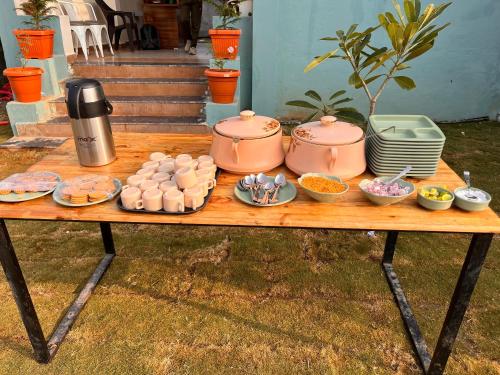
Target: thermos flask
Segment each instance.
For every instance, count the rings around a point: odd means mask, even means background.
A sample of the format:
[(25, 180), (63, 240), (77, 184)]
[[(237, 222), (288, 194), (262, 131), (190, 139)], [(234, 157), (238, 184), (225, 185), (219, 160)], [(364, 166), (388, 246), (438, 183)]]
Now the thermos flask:
[(74, 79), (66, 82), (66, 101), (68, 113), (70, 118), (78, 157), (80, 164), (84, 166), (101, 166), (106, 165), (112, 162), (116, 159), (116, 155), (112, 131), (108, 116), (113, 112), (112, 106), (106, 98), (102, 86), (99, 81), (92, 79)]

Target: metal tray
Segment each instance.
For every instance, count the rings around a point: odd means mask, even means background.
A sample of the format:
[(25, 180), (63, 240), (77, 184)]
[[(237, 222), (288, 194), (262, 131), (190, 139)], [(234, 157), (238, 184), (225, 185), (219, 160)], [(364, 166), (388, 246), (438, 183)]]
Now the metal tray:
[[(213, 192), (216, 187), (214, 185), (214, 188), (210, 189), (207, 196), (205, 198), (204, 203), (200, 207), (195, 210), (191, 208), (186, 207), (184, 212), (167, 212), (163, 210), (155, 211), (147, 211), (143, 209), (128, 209), (123, 206), (121, 199), (121, 197), (118, 197), (117, 204), (120, 209), (125, 211), (146, 214), (152, 214), (175, 215), (187, 215), (195, 213), (204, 209), (208, 202)], [(215, 179), (217, 180), (221, 173), (221, 169), (219, 167), (216, 172)]]

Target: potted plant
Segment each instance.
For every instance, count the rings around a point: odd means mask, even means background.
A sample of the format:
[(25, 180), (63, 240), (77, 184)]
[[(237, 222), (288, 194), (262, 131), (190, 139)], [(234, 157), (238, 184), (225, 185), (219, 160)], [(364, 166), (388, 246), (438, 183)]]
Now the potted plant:
[(352, 98), (343, 97), (346, 92), (345, 90), (340, 90), (332, 93), (328, 100), (323, 99), (316, 90), (308, 90), (304, 95), (313, 100), (313, 102), (302, 100), (294, 100), (286, 102), (286, 105), (297, 107), (308, 110), (312, 112), (307, 117), (302, 120), (302, 123), (306, 123), (324, 116), (334, 116), (345, 121), (357, 123), (365, 123), (365, 118), (355, 107), (339, 107), (340, 104), (351, 102)]
[(240, 72), (239, 70), (231, 69), (225, 69), (225, 60), (215, 58), (215, 68), (205, 69), (205, 75), (207, 76), (213, 103), (226, 104), (233, 103), (236, 89)]
[(35, 67), (27, 67), (26, 64), (28, 60), (25, 58), (26, 50), (30, 48), (30, 39), (23, 39), (20, 45), (21, 52), (18, 55), (18, 59), (21, 63), (21, 67), (6, 68), (3, 72), (3, 75), (7, 77), (16, 100), (20, 102), (35, 102), (41, 100), (42, 84), (42, 75), (44, 72), (41, 68)]
[(246, 0), (204, 0), (215, 7), (216, 12), (222, 19), (221, 24), (208, 31), (211, 38), (215, 58), (222, 59), (229, 59), (233, 60), (237, 58), (238, 53), (241, 30), (230, 26), (239, 20), (240, 16), (239, 4)]
[[(28, 45), (28, 48), (21, 49), (25, 59), (46, 59), (52, 57), (53, 53), (54, 37), (55, 31), (46, 27), (44, 23), (54, 16), (49, 13), (56, 8), (50, 5), (56, 0), (26, 0), (17, 9), (22, 11), (30, 18), (22, 23), (30, 27), (27, 29), (16, 29), (12, 31), (20, 44)], [(29, 43), (24, 42), (29, 38)]]

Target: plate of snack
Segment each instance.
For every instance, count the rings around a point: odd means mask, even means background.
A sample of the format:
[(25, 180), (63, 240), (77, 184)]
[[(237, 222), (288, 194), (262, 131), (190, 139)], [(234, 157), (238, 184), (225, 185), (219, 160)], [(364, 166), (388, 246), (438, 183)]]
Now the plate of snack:
[(52, 172), (26, 172), (24, 173), (17, 173), (10, 176), (0, 182), (0, 202), (16, 203), (36, 199), (49, 194), (55, 190), (60, 179), (59, 175)]
[(173, 215), (183, 215), (195, 213), (203, 209), (207, 204), (209, 199), (215, 188), (217, 179), (221, 172), (216, 166), (212, 157), (208, 155), (202, 155), (196, 158), (188, 154), (180, 154), (175, 157), (159, 152), (154, 152), (135, 174), (127, 177), (126, 184), (122, 188), (120, 196), (117, 202), (119, 208), (126, 211), (141, 213), (149, 213)]
[(288, 182), (283, 174), (279, 174), (275, 176), (268, 176), (263, 173), (260, 173), (256, 175), (252, 174), (244, 177), (237, 183), (234, 189), (234, 193), (237, 198), (243, 202), (250, 205), (262, 207), (271, 207), (285, 204), (295, 199), (297, 194), (297, 190), (293, 183)]
[(54, 201), (61, 205), (72, 207), (80, 207), (93, 205), (105, 202), (111, 200), (119, 194), (122, 186), (120, 180), (112, 177), (103, 175), (88, 174), (68, 179), (59, 183), (54, 192), (53, 197)]
[(312, 198), (320, 202), (329, 203), (334, 203), (339, 198), (346, 194), (349, 189), (349, 187), (340, 177), (327, 175), (322, 173), (305, 173), (298, 180), (299, 184), (306, 193), (308, 195)]
[(360, 182), (358, 186), (367, 198), (376, 205), (385, 206), (400, 202), (410, 196), (415, 190), (415, 186), (411, 183), (400, 178), (390, 183), (386, 183), (395, 179), (391, 176), (389, 177), (378, 177), (373, 180), (365, 179)]

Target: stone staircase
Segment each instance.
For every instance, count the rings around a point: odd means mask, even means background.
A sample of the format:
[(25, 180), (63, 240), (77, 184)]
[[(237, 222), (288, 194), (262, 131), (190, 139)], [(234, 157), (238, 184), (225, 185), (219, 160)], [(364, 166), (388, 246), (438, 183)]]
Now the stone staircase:
[[(104, 91), (114, 110), (110, 120), (114, 131), (176, 133), (208, 133), (210, 128), (206, 125), (205, 108), (208, 85), (203, 73), (206, 67), (202, 62), (163, 62), (135, 61), (104, 61), (76, 62), (72, 65), (74, 77), (95, 78), (103, 84)], [(17, 125), (19, 135), (28, 136), (71, 136), (72, 134), (64, 97), (59, 97), (48, 100), (50, 117), (46, 123)]]

